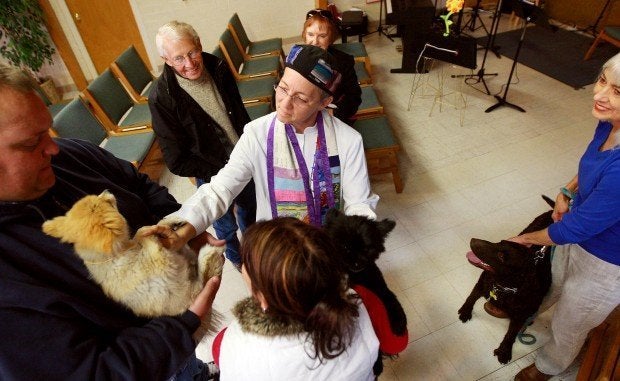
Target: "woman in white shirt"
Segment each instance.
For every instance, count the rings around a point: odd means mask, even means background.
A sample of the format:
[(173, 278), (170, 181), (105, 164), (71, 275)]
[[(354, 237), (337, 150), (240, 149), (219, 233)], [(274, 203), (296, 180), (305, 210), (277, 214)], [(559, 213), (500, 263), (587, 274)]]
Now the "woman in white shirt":
[(253, 296), (239, 302), (233, 309), (234, 321), (215, 339), (213, 349), (214, 357), (220, 368), (222, 380), (374, 380), (373, 366), (377, 360), (379, 344), (366, 309), (357, 295), (347, 288), (343, 273), (333, 255), (334, 248), (326, 234), (320, 229), (294, 218), (286, 217), (257, 223), (247, 230), (242, 245), (242, 274)]

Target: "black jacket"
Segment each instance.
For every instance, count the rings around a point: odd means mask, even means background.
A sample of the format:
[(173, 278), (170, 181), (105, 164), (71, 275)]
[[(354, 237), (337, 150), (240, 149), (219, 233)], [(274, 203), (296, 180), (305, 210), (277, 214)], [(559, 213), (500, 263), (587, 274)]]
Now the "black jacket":
[(335, 58), (337, 69), (342, 73), (342, 79), (340, 84), (335, 93), (333, 102), (338, 108), (334, 110), (334, 116), (351, 126), (354, 121), (353, 116), (357, 111), (361, 103), (361, 89), (356, 74), (354, 57), (331, 46), (326, 50)]
[[(172, 173), (185, 177), (197, 177), (207, 181), (221, 169), (227, 161), (232, 147), (224, 131), (178, 83), (173, 69), (166, 64), (162, 73), (149, 95), (149, 104), (152, 116), (153, 127), (158, 137), (167, 165)], [(250, 120), (238, 91), (235, 80), (225, 62), (210, 54), (202, 53), (204, 67), (209, 73), (221, 96), (233, 127), (239, 136), (243, 133), (243, 128)]]
[(127, 309), (106, 297), (100, 287), (90, 279), (84, 264), (73, 251), (73, 247), (43, 233), (40, 227), (45, 220), (62, 214), (85, 194), (98, 194), (106, 189), (115, 195), (119, 209), (134, 230), (146, 224), (154, 224), (162, 217), (177, 210), (179, 206), (167, 190), (137, 172), (131, 164), (117, 159), (105, 151), (87, 142), (57, 139), (61, 152), (51, 159), (57, 182), (44, 196), (31, 202), (0, 203), (0, 344), (0, 380), (166, 380), (172, 376), (194, 351), (195, 347), (191, 334), (200, 324), (198, 317), (189, 311), (180, 316), (151, 319), (138, 318)]
[[(200, 178), (207, 182), (226, 164), (233, 147), (224, 131), (178, 83), (173, 68), (164, 64), (164, 70), (149, 93), (149, 105), (152, 116), (152, 123), (164, 156), (165, 161), (171, 172), (179, 176)], [(213, 55), (202, 52), (203, 65), (210, 75), (223, 101), (232, 125), (239, 136), (250, 119), (241, 99), (235, 80), (226, 63)], [(235, 201), (249, 209), (255, 209), (254, 183), (250, 182)]]

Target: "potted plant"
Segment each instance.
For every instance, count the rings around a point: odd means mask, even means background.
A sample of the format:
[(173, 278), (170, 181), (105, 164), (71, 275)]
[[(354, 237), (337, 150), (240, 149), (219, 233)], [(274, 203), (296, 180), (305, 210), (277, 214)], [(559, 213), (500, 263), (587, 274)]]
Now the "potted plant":
[[(37, 74), (45, 62), (52, 64), (52, 56), (55, 51), (50, 41), (49, 34), (45, 27), (42, 10), (37, 0), (0, 0), (0, 54), (13, 64), (31, 73), (40, 83), (44, 82)], [(52, 89), (54, 94), (47, 94), (51, 98), (59, 98), (52, 83)]]

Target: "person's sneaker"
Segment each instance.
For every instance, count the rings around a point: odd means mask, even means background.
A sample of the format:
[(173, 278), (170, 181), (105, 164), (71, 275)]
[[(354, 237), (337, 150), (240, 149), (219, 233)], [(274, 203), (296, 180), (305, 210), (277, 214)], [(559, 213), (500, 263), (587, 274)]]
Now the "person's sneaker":
[(497, 318), (505, 319), (509, 318), (508, 314), (504, 311), (497, 307), (492, 303), (492, 302), (488, 301), (484, 303), (484, 309), (488, 314)]
[(212, 362), (205, 363), (205, 365), (208, 369), (209, 375), (207, 380), (211, 380), (218, 381), (220, 377), (220, 372), (219, 368), (215, 363), (214, 361), (210, 361)]

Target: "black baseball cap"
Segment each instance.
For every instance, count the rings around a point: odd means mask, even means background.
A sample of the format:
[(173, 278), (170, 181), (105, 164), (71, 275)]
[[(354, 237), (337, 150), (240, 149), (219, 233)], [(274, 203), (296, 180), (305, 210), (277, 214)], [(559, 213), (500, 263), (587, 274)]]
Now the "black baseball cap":
[(309, 81), (332, 96), (341, 81), (341, 73), (335, 69), (335, 60), (333, 56), (321, 48), (310, 45), (294, 45), (286, 58), (285, 66), (294, 70), (300, 74)]

